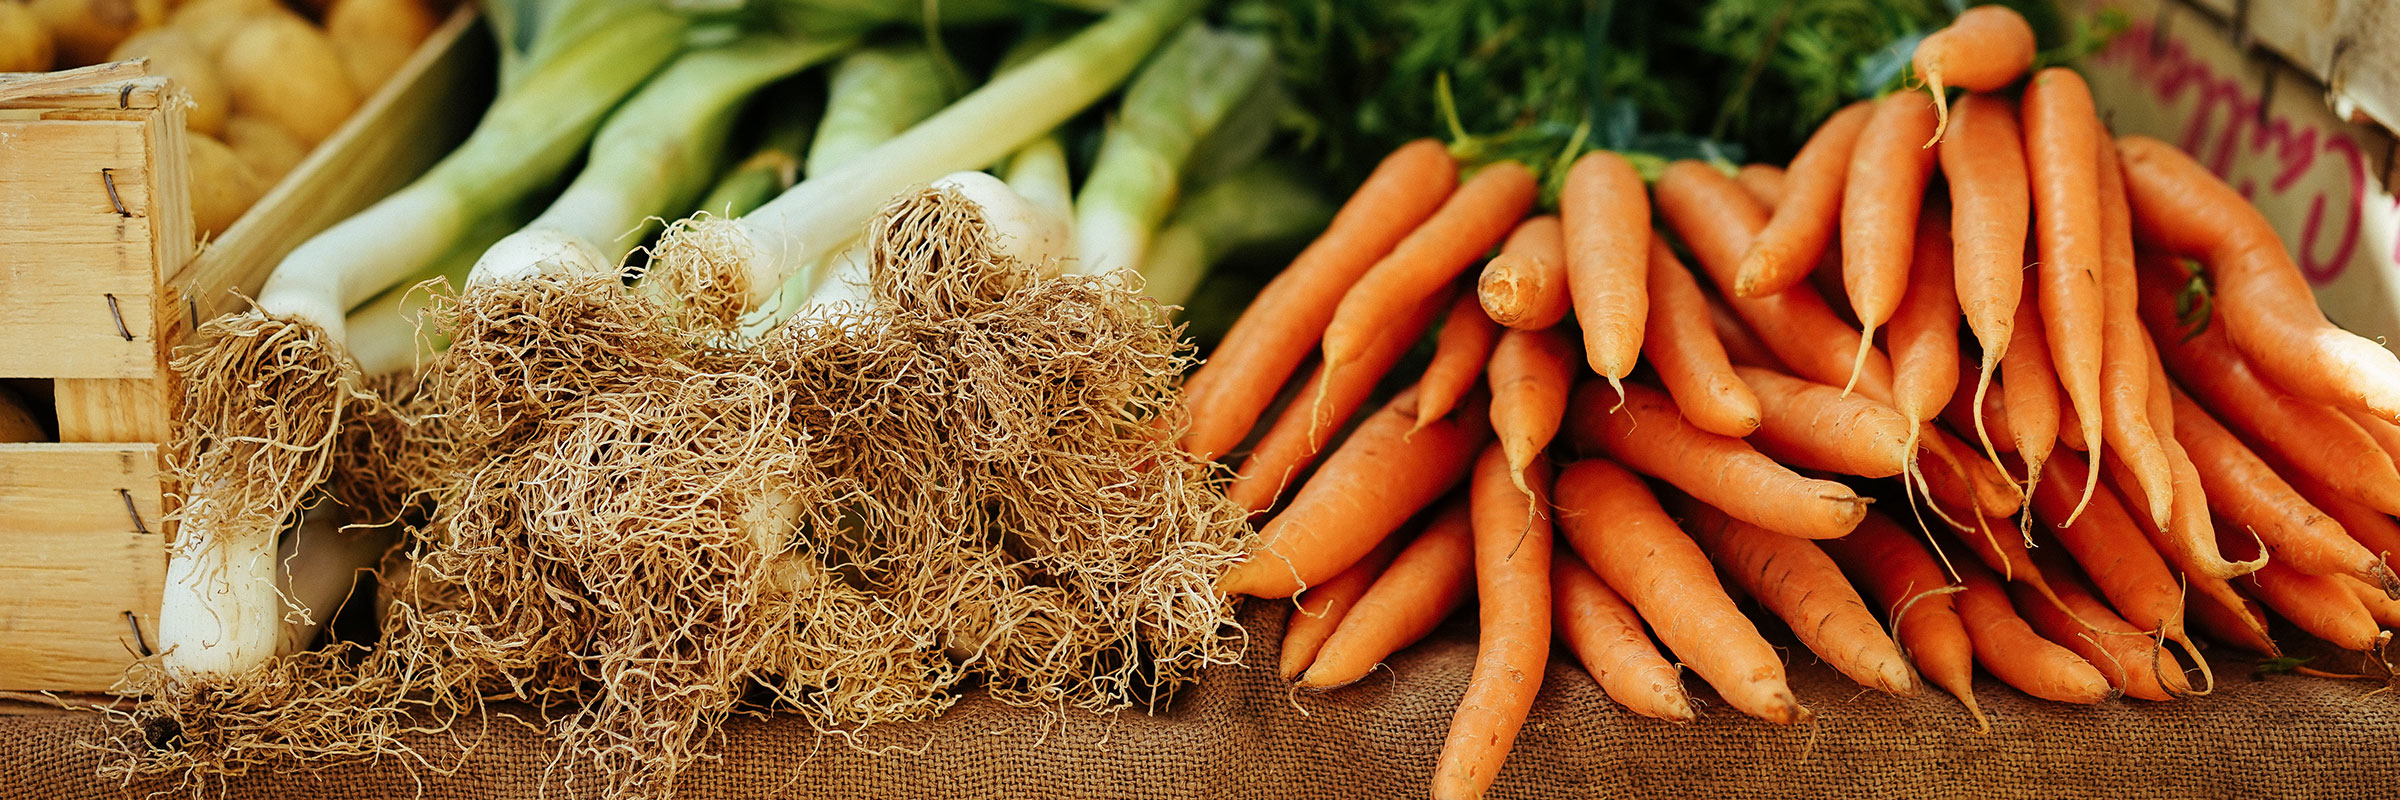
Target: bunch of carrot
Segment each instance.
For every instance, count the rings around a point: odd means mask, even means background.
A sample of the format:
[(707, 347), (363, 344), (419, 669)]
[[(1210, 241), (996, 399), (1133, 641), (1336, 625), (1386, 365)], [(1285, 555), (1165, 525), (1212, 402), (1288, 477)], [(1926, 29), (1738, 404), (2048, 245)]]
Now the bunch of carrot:
[[(1565, 642), (1612, 698), (1643, 715), (1683, 722), (1695, 715), (1678, 670), (1688, 666), (1740, 712), (1783, 724), (1810, 716), (1786, 684), (1783, 660), (1734, 601), (1749, 595), (1822, 659), (1866, 687), (1908, 696), (1926, 680), (1957, 696), (1979, 724), (1974, 665), (2030, 695), (2058, 701), (2169, 700), (2214, 686), (2192, 634), (2274, 656), (2262, 605), (2345, 650), (2380, 651), (2399, 621), (2400, 358), (2327, 322), (2268, 221), (2190, 157), (2151, 138), (2111, 136), (2076, 72), (2033, 68), (2033, 34), (2013, 11), (1981, 6), (1918, 46), (1914, 66), (1934, 92), (1862, 101), (1830, 117), (1786, 167), (1671, 163), (1649, 184), (1625, 157), (1599, 150), (1572, 162), (1553, 214), (1538, 214), (1535, 172), (1512, 161), (1462, 169), (1437, 142), (1417, 141), (1389, 155), (1309, 248), (1268, 286), (1187, 386), (1190, 450), (1234, 467), (1230, 496), (1266, 519), (1256, 549), (1218, 583), (1225, 593), (1297, 600), (1280, 667), (1304, 688), (1344, 686), (1475, 598), (1482, 648), (1433, 780), (1436, 797), (1477, 797), (1489, 785), (1538, 692), (1552, 637)], [(1358, 421), (1375, 389), (1438, 320), (1434, 354), (1415, 384)], [(2213, 311), (2191, 325), (2189, 301), (2205, 289)]]

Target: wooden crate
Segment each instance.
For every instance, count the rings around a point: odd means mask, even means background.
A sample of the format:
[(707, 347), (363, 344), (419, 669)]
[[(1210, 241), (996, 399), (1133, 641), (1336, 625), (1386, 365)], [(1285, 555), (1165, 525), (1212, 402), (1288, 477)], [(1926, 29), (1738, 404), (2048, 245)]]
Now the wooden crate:
[(204, 319), (240, 307), (281, 257), (312, 235), (406, 183), (464, 137), (489, 95), (491, 45), (470, 10), (447, 19), (404, 68), (214, 243), (193, 242), (181, 94), (164, 78), (144, 77), (130, 64), (92, 69), (80, 83), (64, 72), (27, 81), (0, 79), (0, 339), (0, 379), (29, 379), (55, 400), (56, 443), (0, 444), (0, 691), (106, 692), (153, 643), (168, 538), (162, 456), (179, 390), (166, 365), (173, 348)]

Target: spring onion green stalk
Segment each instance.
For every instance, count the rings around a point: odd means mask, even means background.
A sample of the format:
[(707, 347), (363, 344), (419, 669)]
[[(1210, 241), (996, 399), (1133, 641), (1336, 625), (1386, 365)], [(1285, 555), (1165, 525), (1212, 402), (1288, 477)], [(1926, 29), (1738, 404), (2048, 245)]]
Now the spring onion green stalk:
[(340, 525), (338, 512), (330, 502), (309, 511), (297, 527), (284, 536), (277, 555), (279, 590), (289, 606), (279, 633), (278, 653), (288, 654), (306, 649), (349, 599), (363, 571), (374, 569), (397, 538), (398, 528), (387, 526), (349, 530)]
[[(349, 311), (346, 321), (351, 358), (358, 364), (360, 376), (375, 377), (402, 371), (413, 371), (447, 346), (447, 336), (435, 326), (420, 324), (421, 315), (438, 293), (455, 292), (483, 253), (503, 237), (525, 226), (536, 213), (529, 203), (521, 203), (512, 210), (484, 219), (455, 247), (431, 265)], [(430, 280), (443, 282), (428, 287)]]
[(758, 102), (776, 115), (755, 150), (725, 173), (696, 206), (695, 211), (721, 217), (736, 217), (748, 213), (794, 185), (799, 179), (804, 153), (818, 115), (784, 107), (779, 98), (764, 97)]
[(186, 488), (177, 539), (172, 543), (159, 621), (162, 663), (170, 688), (232, 677), (253, 670), (273, 655), (282, 624), (274, 571), (275, 531), (323, 478), (345, 398), (356, 386), (355, 366), (347, 357), (345, 311), (426, 266), (451, 247), (479, 220), (549, 183), (578, 155), (605, 112), (676, 53), (687, 22), (663, 11), (632, 8), (529, 70), (521, 85), (498, 98), (466, 142), (412, 184), (300, 245), (271, 273), (253, 311), (209, 321), (200, 343), (177, 358), (175, 369), (185, 378), (187, 418), (176, 440), (174, 463)]
[[(1197, 12), (1202, 0), (1132, 0), (1062, 43), (990, 82), (902, 135), (824, 174), (813, 176), (766, 206), (729, 224), (734, 230), (718, 235), (670, 238), (661, 245), (661, 261), (690, 265), (691, 273), (669, 268), (661, 274), (684, 286), (674, 294), (693, 301), (705, 286), (726, 295), (700, 300), (711, 305), (750, 308), (762, 304), (797, 271), (844, 246), (897, 191), (953, 172), (989, 166), (1079, 113), (1121, 83), (1147, 53)], [(679, 246), (721, 251), (677, 257), (672, 251)]]
[(1185, 28), (1132, 81), (1075, 202), (1075, 273), (1098, 275), (1120, 270), (1139, 272), (1152, 235), (1174, 206), (1182, 173), (1202, 138), (1218, 127), (1272, 70), (1269, 43), (1254, 35), (1215, 31), (1196, 23)]
[(1288, 166), (1255, 162), (1243, 170), (1198, 190), (1182, 203), (1151, 244), (1145, 263), (1145, 291), (1163, 305), (1183, 305), (1213, 265), (1230, 253), (1248, 247), (1299, 240), (1331, 221), (1333, 207), (1322, 195), (1296, 179)]
[(540, 274), (590, 274), (614, 270), (646, 236), (647, 220), (688, 206), (705, 187), (744, 100), (766, 85), (833, 56), (852, 45), (850, 38), (805, 38), (753, 33), (725, 45), (686, 52), (648, 82), (607, 119), (594, 138), (586, 166), (544, 213), (526, 227), (490, 247), (468, 278), (469, 286), (528, 278)]

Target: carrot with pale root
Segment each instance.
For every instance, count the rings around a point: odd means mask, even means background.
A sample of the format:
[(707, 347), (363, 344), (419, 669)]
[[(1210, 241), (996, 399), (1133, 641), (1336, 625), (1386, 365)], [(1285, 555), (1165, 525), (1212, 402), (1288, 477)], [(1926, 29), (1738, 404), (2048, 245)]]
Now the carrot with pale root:
[[(2083, 514), (2066, 523), (2079, 500), (2070, 486), (2045, 483), (2034, 488), (2033, 511), (2117, 610), (2120, 616), (2143, 630), (2164, 630), (2168, 638), (2182, 641), (2182, 591), (2175, 574), (2112, 491), (2095, 492)], [(2092, 469), (2076, 454), (2055, 454), (2049, 467), (2070, 484), (2079, 484)]]
[(2382, 446), (2385, 456), (2400, 462), (2400, 425), (2376, 418), (2363, 412), (2352, 410), (2345, 413)]
[(1950, 403), (1945, 406), (1940, 416), (1944, 424), (1956, 431), (1976, 431), (1980, 437), (1988, 438), (1992, 455), (2017, 453), (2019, 449), (2009, 417), (2005, 383), (1979, 377), (1977, 391), (1967, 391), (1963, 384), (1953, 394)]
[(1728, 595), (1713, 564), (1694, 541), (1668, 517), (1642, 479), (1615, 463), (1589, 458), (1566, 467), (1558, 474), (1554, 496), (1563, 536), (1600, 577), (1650, 621), (1660, 640), (1737, 710), (1769, 722), (1793, 724), (1810, 718), (1808, 710), (1799, 704), (1788, 686), (1783, 660)]
[(1543, 329), (1562, 321), (1571, 307), (1561, 226), (1556, 215), (1538, 215), (1522, 221), (1503, 243), (1500, 254), (1487, 263), (1476, 283), (1480, 305), (1490, 319), (1506, 327), (1521, 329)]
[(1443, 206), (1356, 281), (1343, 296), (1323, 334), (1323, 362), (1328, 373), (1340, 371), (1370, 348), (1378, 332), (1394, 317), (1437, 292), (1505, 238), (1534, 202), (1537, 189), (1534, 174), (1520, 163), (1505, 161), (1484, 166), (1444, 202)]
[(1567, 174), (1558, 199), (1570, 293), (1590, 366), (1613, 386), (1619, 386), (1640, 357), (1649, 305), (1646, 288), (1650, 202), (1641, 177), (1629, 161), (1610, 151), (1595, 151), (1578, 158)]
[(1978, 517), (1973, 527), (1950, 526), (1952, 531), (1980, 562), (2010, 583), (2025, 585), (2047, 599), (2055, 595), (2048, 574), (2035, 560), (2021, 537), (2002, 534), (2014, 527), (2009, 520)]
[(2152, 701), (2169, 701), (2191, 692), (2180, 661), (2145, 632), (2128, 623), (2073, 580), (2062, 580), (2055, 587), (2062, 608), (2022, 584), (2011, 588), (2018, 610), (2033, 628), (2045, 638), (2072, 651), (2099, 670), (2109, 683), (2126, 696)]
[(1867, 398), (1845, 394), (1838, 388), (1758, 368), (1738, 366), (1735, 370), (1759, 398), (1762, 411), (1760, 426), (1746, 441), (1774, 460), (1802, 468), (1875, 478), (1897, 476), (1906, 470), (1914, 454), (1910, 444), (1916, 429), (1899, 412)]
[(2380, 589), (2354, 578), (2341, 575), (2338, 579), (2365, 606), (2377, 624), (2387, 629), (2400, 628), (2400, 600), (2395, 600)]
[(1473, 590), (1473, 538), (1468, 498), (1459, 496), (1445, 502), (1415, 539), (1404, 546), (1341, 620), (1297, 682), (1302, 688), (1323, 689), (1341, 687), (1364, 677), (1384, 659), (1424, 637), (1468, 600)]
[[(2139, 294), (2130, 219), (2121, 170), (2113, 147), (2104, 129), (2096, 133), (2101, 241), (2102, 347), (2102, 430), (2106, 447), (2130, 469), (2153, 520), (2170, 519), (2177, 511), (2176, 467), (2172, 462), (2171, 420), (2150, 418), (2149, 370), (2152, 359), (2142, 333), (2137, 310)], [(2201, 526), (2200, 539), (2207, 540), (2206, 526)]]
[(2136, 232), (2146, 241), (2179, 255), (2198, 258), (2206, 265), (2213, 288), (2213, 309), (2228, 337), (2268, 381), (2296, 395), (2347, 410), (2361, 411), (2386, 421), (2400, 421), (2400, 358), (2377, 342), (2335, 327), (2322, 313), (2307, 282), (2267, 219), (2240, 193), (2179, 149), (2154, 139), (2132, 135), (2119, 140)]
[[(2263, 609), (2255, 602), (2228, 591), (2223, 594), (2198, 592), (2190, 606), (2191, 626), (2216, 642), (2246, 650), (2270, 658), (2282, 657), (2282, 651), (2271, 639)], [(2230, 600), (2219, 599), (2231, 595)]]
[[(2055, 370), (2079, 421), (2081, 442), (2094, 449), (2102, 445), (2102, 393), (2104, 294), (2102, 290), (2103, 242), (2099, 204), (2098, 121), (2089, 88), (2080, 75), (2066, 68), (2049, 68), (2034, 75), (2023, 99), (2024, 128), (2039, 262), (2038, 285), (2039, 307)], [(2096, 483), (2086, 485), (2076, 513), (2094, 494)], [(2097, 481), (2098, 470), (2087, 476)]]
[(1291, 486), (1290, 482), (1309, 467), (1332, 439), (1367, 401), (1378, 383), (1416, 344), (1448, 301), (1437, 294), (1385, 329), (1375, 344), (1348, 369), (1329, 377), (1321, 365), (1313, 367), (1297, 392), (1245, 457), (1226, 491), (1228, 499), (1255, 514), (1269, 510)]
[(1852, 154), (1840, 209), (1840, 241), (1844, 284), (1850, 305), (1862, 328), (1859, 346), (1845, 391), (1856, 385), (1876, 331), (1894, 316), (1908, 287), (1919, 219), (1936, 154), (1918, 142), (1932, 138), (1937, 120), (1932, 103), (1915, 94), (1895, 94), (1876, 101), (1875, 112), (1860, 135)]
[(2258, 452), (2280, 476), (2311, 505), (2333, 519), (2358, 544), (2377, 556), (2386, 569), (2400, 571), (2400, 521), (2348, 497), (2315, 477), (2291, 468), (2288, 462), (2269, 452)]
[(1220, 593), (1279, 599), (1329, 579), (1351, 566), (1411, 517), (1464, 478), (1472, 456), (1489, 437), (1481, 397), (1473, 397), (1456, 415), (1411, 433), (1415, 395), (1406, 390), (1358, 427), (1301, 489), (1289, 506), (1264, 525), (1252, 553), (1218, 579)]
[[(2374, 651), (2390, 639), (2390, 634), (2381, 630), (2362, 600), (2343, 585), (2337, 576), (2308, 575), (2270, 561), (2263, 569), (2237, 580), (2264, 604), (2304, 631), (2338, 647), (2353, 651)], [(2228, 547), (2236, 542), (2238, 534), (2226, 536)]]
[(2001, 380), (2008, 388), (2005, 408), (2018, 454), (2025, 463), (2027, 490), (2039, 481), (2043, 468), (2061, 439), (2061, 432), (2069, 428), (2063, 417), (2060, 386), (2041, 318), (2034, 284), (2026, 284), (2015, 312), (2014, 337), (2009, 350), (2000, 359)]
[(1871, 513), (1851, 535), (1823, 542), (1824, 552), (1874, 598), (1911, 659), (1926, 678), (1957, 697), (1975, 719), (1980, 730), (1989, 731), (1989, 724), (1973, 694), (1974, 649), (1963, 620), (1959, 617), (1944, 569), (1924, 547), (1885, 515)]
[(1417, 385), (1420, 392), (1415, 424), (1420, 428), (1448, 414), (1474, 385), (1492, 356), (1501, 328), (1485, 314), (1475, 293), (1462, 291), (1451, 305), (1436, 339), (1436, 349)]
[(1621, 409), (1611, 413), (1612, 399), (1603, 385), (1588, 381), (1577, 387), (1571, 398), (1567, 420), (1572, 441), (1582, 450), (1607, 454), (1628, 467), (1663, 480), (1743, 520), (1785, 535), (1822, 539), (1848, 534), (1864, 515), (1866, 503), (1844, 484), (1803, 477), (1755, 450), (1744, 441), (1699, 430), (1682, 419), (1671, 399), (1656, 389), (1628, 384)]
[(2111, 686), (2101, 671), (2069, 649), (2043, 638), (2013, 607), (2006, 591), (1987, 570), (1972, 563), (1959, 565), (1959, 576), (1964, 589), (1955, 596), (1958, 611), (1968, 628), (1978, 662), (2005, 683), (2040, 699), (2091, 705), (2109, 698)]
[(1769, 164), (1749, 164), (1738, 169), (1735, 176), (1736, 183), (1763, 207), (1773, 208), (1782, 203), (1786, 193), (1788, 177), (1787, 172), (1781, 167)]
[[(2180, 502), (2168, 520), (2150, 519), (2145, 531), (2169, 562), (2189, 574), (2223, 578), (2236, 577), (2256, 570), (2264, 560), (2232, 561), (2217, 547), (2214, 526), (2196, 470), (2178, 469), (2175, 476), (2178, 490), (2187, 494), (2192, 501), (2190, 509)], [(2109, 452), (2102, 457), (2107, 485), (2115, 489), (2135, 518), (2139, 519), (2144, 515), (2136, 498), (2142, 493), (2138, 480), (2117, 453)]]
[(1940, 121), (1928, 147), (1942, 141), (1950, 119), (1947, 103), (1947, 88), (1955, 87), (1974, 92), (1996, 91), (2016, 81), (2032, 67), (2036, 53), (2036, 38), (2029, 24), (2015, 11), (2000, 5), (1985, 5), (1967, 9), (1953, 23), (1921, 39), (1912, 54), (1912, 67), (1929, 90), (1939, 109)]
[(2400, 583), (2384, 562), (2350, 536), (2337, 521), (2307, 501), (2291, 484), (2180, 390), (2174, 391), (2176, 438), (2192, 456), (2210, 506), (2225, 522), (2259, 536), (2277, 561), (2306, 574), (2342, 574), (2371, 582), (2400, 595)]
[(1570, 550), (1553, 553), (1551, 578), (1553, 597), (1553, 627), (1572, 653), (1611, 699), (1637, 714), (1675, 722), (1689, 722), (1697, 718), (1676, 666), (1665, 659), (1650, 637), (1638, 612)]
[(1184, 385), (1184, 398), (1192, 418), (1183, 443), (1186, 451), (1214, 460), (1240, 443), (1302, 361), (1312, 353), (1345, 293), (1374, 265), (1440, 208), (1456, 184), (1458, 165), (1441, 143), (1427, 138), (1404, 145), (1385, 158), (1343, 206), (1321, 234), (1253, 299), (1204, 363)]
[[(1537, 464), (1524, 482), (1497, 447), (1491, 447), (1480, 457), (1470, 489), (1473, 509), (1473, 570), (1477, 589), (1480, 627), (1477, 660), (1437, 762), (1431, 792), (1436, 799), (1479, 798), (1488, 790), (1526, 720), (1545, 674), (1552, 634), (1552, 586), (1550, 581), (1553, 535), (1547, 509), (1551, 475), (1547, 464)], [(1521, 491), (1530, 482), (1532, 492)]]
[(1712, 320), (1708, 298), (1685, 267), (1658, 236), (1651, 238), (1649, 261), (1649, 327), (1642, 346), (1644, 356), (1687, 420), (1704, 430), (1728, 436), (1745, 437), (1757, 429), (1761, 413), (1757, 397), (1734, 371), (1727, 351)]
[[(2014, 102), (2002, 96), (1971, 94), (1961, 100), (1951, 117), (1957, 135), (1944, 139), (1937, 152), (1953, 203), (1952, 238), (1956, 300), (1982, 351), (1981, 371), (1974, 393), (1979, 407), (2004, 355), (2011, 350), (2024, 285), (2025, 245), (2031, 214), (2030, 188)], [(1974, 430), (1989, 455), (2008, 437), (1992, 435), (1978, 418)]]
[(1921, 688), (1913, 669), (1838, 566), (1812, 542), (1772, 532), (1737, 519), (1686, 496), (1677, 508), (1694, 538), (1728, 576), (1787, 624), (1804, 645), (1846, 676), (1864, 686), (1900, 696), (1913, 696)]
[(1733, 279), (1720, 283), (1738, 297), (1761, 297), (1778, 293), (1801, 282), (1818, 263), (1834, 237), (1855, 147), (1878, 109), (1873, 101), (1856, 101), (1831, 116), (1813, 132), (1784, 173), (1781, 190), (1772, 197), (1753, 192), (1762, 207), (1773, 207), (1773, 214), (1757, 232), (1755, 240), (1742, 246), (1726, 273)]
[(1387, 538), (1365, 557), (1332, 579), (1297, 595), (1297, 605), (1287, 625), (1279, 660), (1279, 674), (1287, 681), (1296, 680), (1313, 662), (1317, 654), (1349, 612), (1391, 562), (1407, 538), (1395, 534)]
[(1490, 358), (1491, 424), (1500, 450), (1504, 452), (1509, 474), (1519, 489), (1531, 494), (1524, 474), (1550, 444), (1562, 423), (1578, 366), (1572, 342), (1558, 329), (1534, 331), (1509, 330)]

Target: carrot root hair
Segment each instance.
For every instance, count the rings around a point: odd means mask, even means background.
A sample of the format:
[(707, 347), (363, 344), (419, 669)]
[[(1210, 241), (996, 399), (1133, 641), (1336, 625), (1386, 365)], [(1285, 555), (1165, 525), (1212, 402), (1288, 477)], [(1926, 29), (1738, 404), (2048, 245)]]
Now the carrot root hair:
[(1937, 112), (1937, 125), (1933, 136), (1922, 146), (1929, 149), (1940, 143), (1946, 133), (1948, 118), (1948, 107), (1946, 91), (1939, 70), (1928, 70), (1924, 76), (1926, 86), (1931, 93)]

